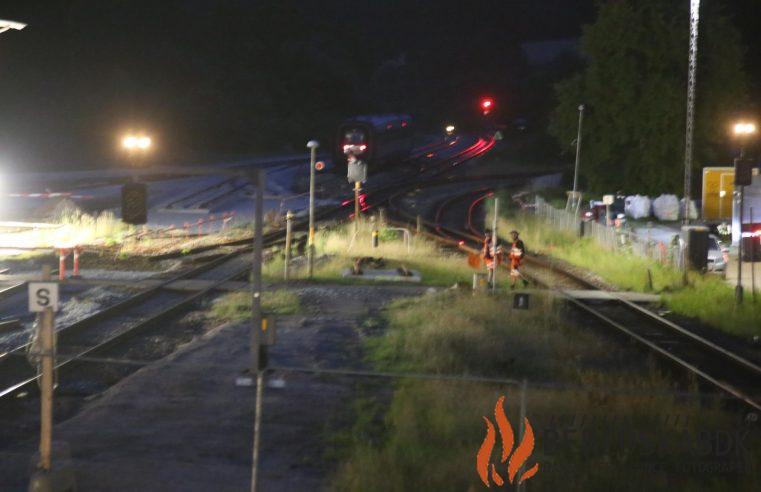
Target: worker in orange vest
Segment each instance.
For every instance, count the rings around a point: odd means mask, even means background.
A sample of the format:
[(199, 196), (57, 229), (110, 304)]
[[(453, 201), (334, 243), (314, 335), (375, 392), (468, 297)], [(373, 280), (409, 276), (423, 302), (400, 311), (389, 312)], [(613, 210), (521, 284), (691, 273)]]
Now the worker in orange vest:
[[(487, 268), (489, 286), (492, 285), (494, 281), (494, 268), (502, 263), (503, 253), (500, 246), (497, 246), (495, 253), (492, 243), (492, 237), (490, 232), (486, 231), (483, 241), (482, 252), (482, 257)], [(496, 255), (496, 261), (494, 260)]]
[(524, 287), (528, 286), (528, 280), (524, 277), (520, 271), (521, 262), (525, 255), (525, 246), (523, 242), (519, 237), (519, 232), (513, 229), (510, 233), (512, 241), (509, 255), (511, 270), (510, 269), (511, 289), (514, 289), (518, 278), (521, 278), (523, 283)]

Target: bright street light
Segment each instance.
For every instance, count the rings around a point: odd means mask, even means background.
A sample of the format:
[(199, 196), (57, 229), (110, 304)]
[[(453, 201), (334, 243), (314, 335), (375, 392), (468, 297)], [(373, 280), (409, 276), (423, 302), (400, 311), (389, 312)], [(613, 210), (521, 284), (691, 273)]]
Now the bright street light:
[(455, 126), (451, 124), (450, 124), (445, 127), (445, 130), (448, 135), (449, 135), (453, 134), (455, 130)]
[(152, 140), (150, 137), (143, 135), (128, 135), (122, 138), (122, 145), (126, 150), (131, 151), (138, 150), (145, 151), (149, 149), (152, 144)]
[(5, 20), (0, 19), (0, 33), (4, 32), (11, 29), (16, 30), (21, 30), (27, 26), (26, 24), (20, 22)]
[(756, 125), (751, 122), (738, 122), (733, 126), (733, 131), (736, 136), (744, 136), (754, 134), (756, 131)]

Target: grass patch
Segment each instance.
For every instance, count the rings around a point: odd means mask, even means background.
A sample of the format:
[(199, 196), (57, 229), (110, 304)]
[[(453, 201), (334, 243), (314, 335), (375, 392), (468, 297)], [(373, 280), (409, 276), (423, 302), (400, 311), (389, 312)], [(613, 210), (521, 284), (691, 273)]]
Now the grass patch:
[[(567, 313), (549, 298), (534, 296), (531, 311), (513, 311), (505, 298), (448, 292), (394, 303), (387, 311), (388, 332), (368, 343), (371, 358), (377, 368), (450, 374), (468, 374), (527, 380), (526, 413), (536, 435), (536, 447), (527, 465), (540, 464), (540, 473), (527, 483), (532, 490), (753, 490), (758, 483), (759, 434), (751, 432), (741, 450), (724, 455), (709, 446), (709, 437), (720, 431), (733, 432), (745, 425), (706, 397), (700, 398), (695, 391), (677, 392), (672, 382), (636, 351), (626, 350), (588, 331), (577, 330), (564, 321)], [(493, 409), (499, 395), (507, 395), (506, 412), (517, 430), (520, 390), (517, 386), (468, 382), (409, 380), (398, 381), (383, 422), (385, 432), (381, 438), (355, 428), (348, 459), (337, 472), (333, 484), (336, 490), (389, 491), (424, 490), (455, 491), (484, 489), (475, 471), (475, 456), (485, 435), (484, 415), (493, 419)], [(496, 449), (491, 458), (504, 478), (506, 465), (500, 464)], [(731, 471), (715, 474), (711, 466), (726, 466)], [(369, 420), (359, 415), (357, 423)]]
[[(409, 250), (404, 242), (401, 233), (382, 227), (379, 231), (380, 242), (378, 248), (373, 248), (371, 242), (373, 226), (369, 221), (361, 221), (358, 234), (354, 236), (354, 224), (341, 225), (321, 230), (316, 237), (315, 244), (318, 256), (325, 255), (325, 257), (316, 262), (313, 276), (313, 280), (346, 283), (356, 283), (361, 280), (354, 278), (347, 279), (342, 276), (344, 270), (352, 266), (356, 257), (382, 257), (386, 265), (383, 269), (393, 269), (403, 266), (408, 269), (420, 272), (423, 284), (432, 285), (451, 285), (457, 282), (471, 282), (474, 270), (467, 265), (467, 260), (462, 254), (444, 251), (437, 243), (419, 236), (412, 237)], [(282, 280), (284, 263), (282, 255), (277, 255), (267, 263), (263, 270), (265, 277), (274, 280)], [(305, 267), (292, 267), (291, 279), (304, 279), (308, 277)]]
[[(215, 300), (208, 312), (208, 319), (219, 322), (238, 322), (251, 318), (251, 292), (233, 292), (220, 297)], [(283, 289), (264, 291), (262, 295), (262, 308), (265, 313), (276, 314), (296, 314), (300, 308), (298, 295), (291, 291)]]
[(528, 248), (539, 253), (550, 255), (598, 275), (603, 279), (621, 289), (642, 292), (649, 291), (647, 272), (651, 271), (653, 282), (653, 291), (662, 294), (664, 305), (679, 315), (695, 318), (730, 333), (745, 337), (761, 335), (761, 304), (753, 305), (749, 291), (745, 293), (746, 300), (739, 308), (734, 305), (734, 288), (717, 275), (690, 272), (688, 285), (684, 287), (682, 272), (672, 267), (627, 252), (612, 252), (600, 246), (590, 238), (578, 238), (574, 233), (554, 229), (548, 224), (532, 216), (509, 213), (500, 219), (499, 228), (504, 231), (518, 229)]

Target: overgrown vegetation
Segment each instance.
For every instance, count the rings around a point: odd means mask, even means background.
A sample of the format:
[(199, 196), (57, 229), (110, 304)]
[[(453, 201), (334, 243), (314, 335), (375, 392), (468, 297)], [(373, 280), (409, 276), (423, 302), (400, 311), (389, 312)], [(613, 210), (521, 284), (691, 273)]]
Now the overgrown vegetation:
[[(718, 402), (698, 397), (696, 392), (678, 389), (637, 351), (625, 350), (590, 332), (576, 330), (564, 322), (567, 314), (547, 296), (532, 296), (533, 308), (528, 311), (512, 310), (504, 297), (478, 296), (449, 292), (396, 302), (386, 311), (387, 333), (369, 342), (370, 358), (378, 369), (494, 377), (516, 380), (519, 384), (505, 384), (407, 379), (397, 383), (387, 412), (365, 397), (355, 409), (360, 413), (351, 435), (349, 456), (334, 478), (335, 489), (356, 491), (479, 490), (483, 488), (475, 468), (475, 457), (485, 435), (484, 415), (493, 420), (493, 410), (500, 395), (506, 395), (506, 411), (518, 437), (520, 382), (527, 379), (525, 413), (533, 428), (537, 444), (526, 465), (539, 464), (539, 473), (528, 481), (530, 490), (753, 490), (759, 486), (758, 433), (751, 432), (744, 444), (725, 454), (713, 447), (712, 436), (754, 430), (719, 407)], [(499, 464), (499, 442), (490, 459), (504, 478), (507, 464)]]
[[(227, 294), (216, 299), (208, 312), (209, 319), (221, 322), (231, 321), (236, 322), (251, 318), (251, 292), (236, 292)], [(277, 290), (265, 290), (262, 294), (262, 308), (265, 313), (276, 314), (293, 314), (298, 312), (300, 308), (300, 302), (297, 294), (288, 290), (281, 289)]]
[(648, 269), (652, 276), (652, 291), (662, 294), (664, 304), (675, 313), (688, 317), (692, 317), (731, 333), (742, 336), (761, 335), (761, 305), (751, 303), (751, 293), (746, 292), (746, 301), (739, 307), (735, 305), (733, 288), (717, 275), (690, 273), (687, 286), (683, 285), (683, 275), (681, 271), (653, 260), (622, 252), (613, 252), (603, 248), (590, 238), (581, 238), (569, 231), (554, 229), (548, 224), (531, 216), (509, 212), (499, 220), (501, 230), (519, 229), (528, 249), (555, 257), (594, 273), (620, 289), (642, 292), (650, 291)]
[[(587, 67), (556, 85), (557, 106), (551, 118), (550, 130), (565, 154), (573, 156), (579, 116), (578, 105), (585, 104), (583, 127), (583, 164), (580, 170), (585, 189), (606, 192), (621, 190), (633, 193), (652, 194), (681, 191), (685, 125), (685, 75), (687, 71), (689, 36), (689, 3), (657, 0), (618, 0), (598, 3), (598, 15), (593, 23), (585, 27), (580, 44), (581, 52)], [(743, 45), (734, 23), (718, 2), (707, 2), (701, 6), (700, 56), (695, 118), (695, 165), (725, 160), (727, 126), (746, 98), (748, 82), (743, 66)], [(696, 168), (693, 176), (701, 176)]]
[[(361, 221), (358, 234), (354, 235), (354, 224), (344, 224), (323, 229), (317, 233), (315, 244), (318, 258), (315, 264), (314, 279), (318, 281), (348, 282), (355, 283), (360, 279), (354, 278), (346, 279), (342, 276), (346, 270), (351, 268), (356, 258), (361, 257), (383, 258), (384, 262), (383, 270), (392, 270), (402, 267), (420, 273), (424, 284), (437, 285), (451, 285), (457, 282), (471, 282), (474, 269), (469, 266), (467, 260), (462, 254), (444, 251), (437, 243), (420, 236), (413, 236), (408, 249), (404, 241), (401, 233), (382, 226), (379, 229), (379, 248), (373, 248), (371, 242), (372, 224), (368, 221)], [(277, 255), (265, 265), (264, 272), (267, 277), (273, 279), (282, 279), (283, 275), (284, 261), (282, 255)], [(291, 278), (298, 279), (306, 278), (307, 272), (303, 261), (291, 267)]]

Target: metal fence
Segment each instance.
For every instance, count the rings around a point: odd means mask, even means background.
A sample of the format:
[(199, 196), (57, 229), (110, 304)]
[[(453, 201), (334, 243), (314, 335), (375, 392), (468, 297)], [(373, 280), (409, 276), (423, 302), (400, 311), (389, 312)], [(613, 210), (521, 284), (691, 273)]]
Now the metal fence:
[(592, 221), (583, 220), (575, 214), (564, 210), (554, 208), (541, 197), (536, 195), (534, 207), (536, 216), (551, 225), (554, 229), (568, 231), (578, 235), (591, 238), (598, 244), (607, 250), (629, 253), (681, 269), (683, 261), (682, 240), (668, 243), (654, 239), (648, 235), (638, 234), (625, 225), (621, 226), (612, 225), (608, 226)]

